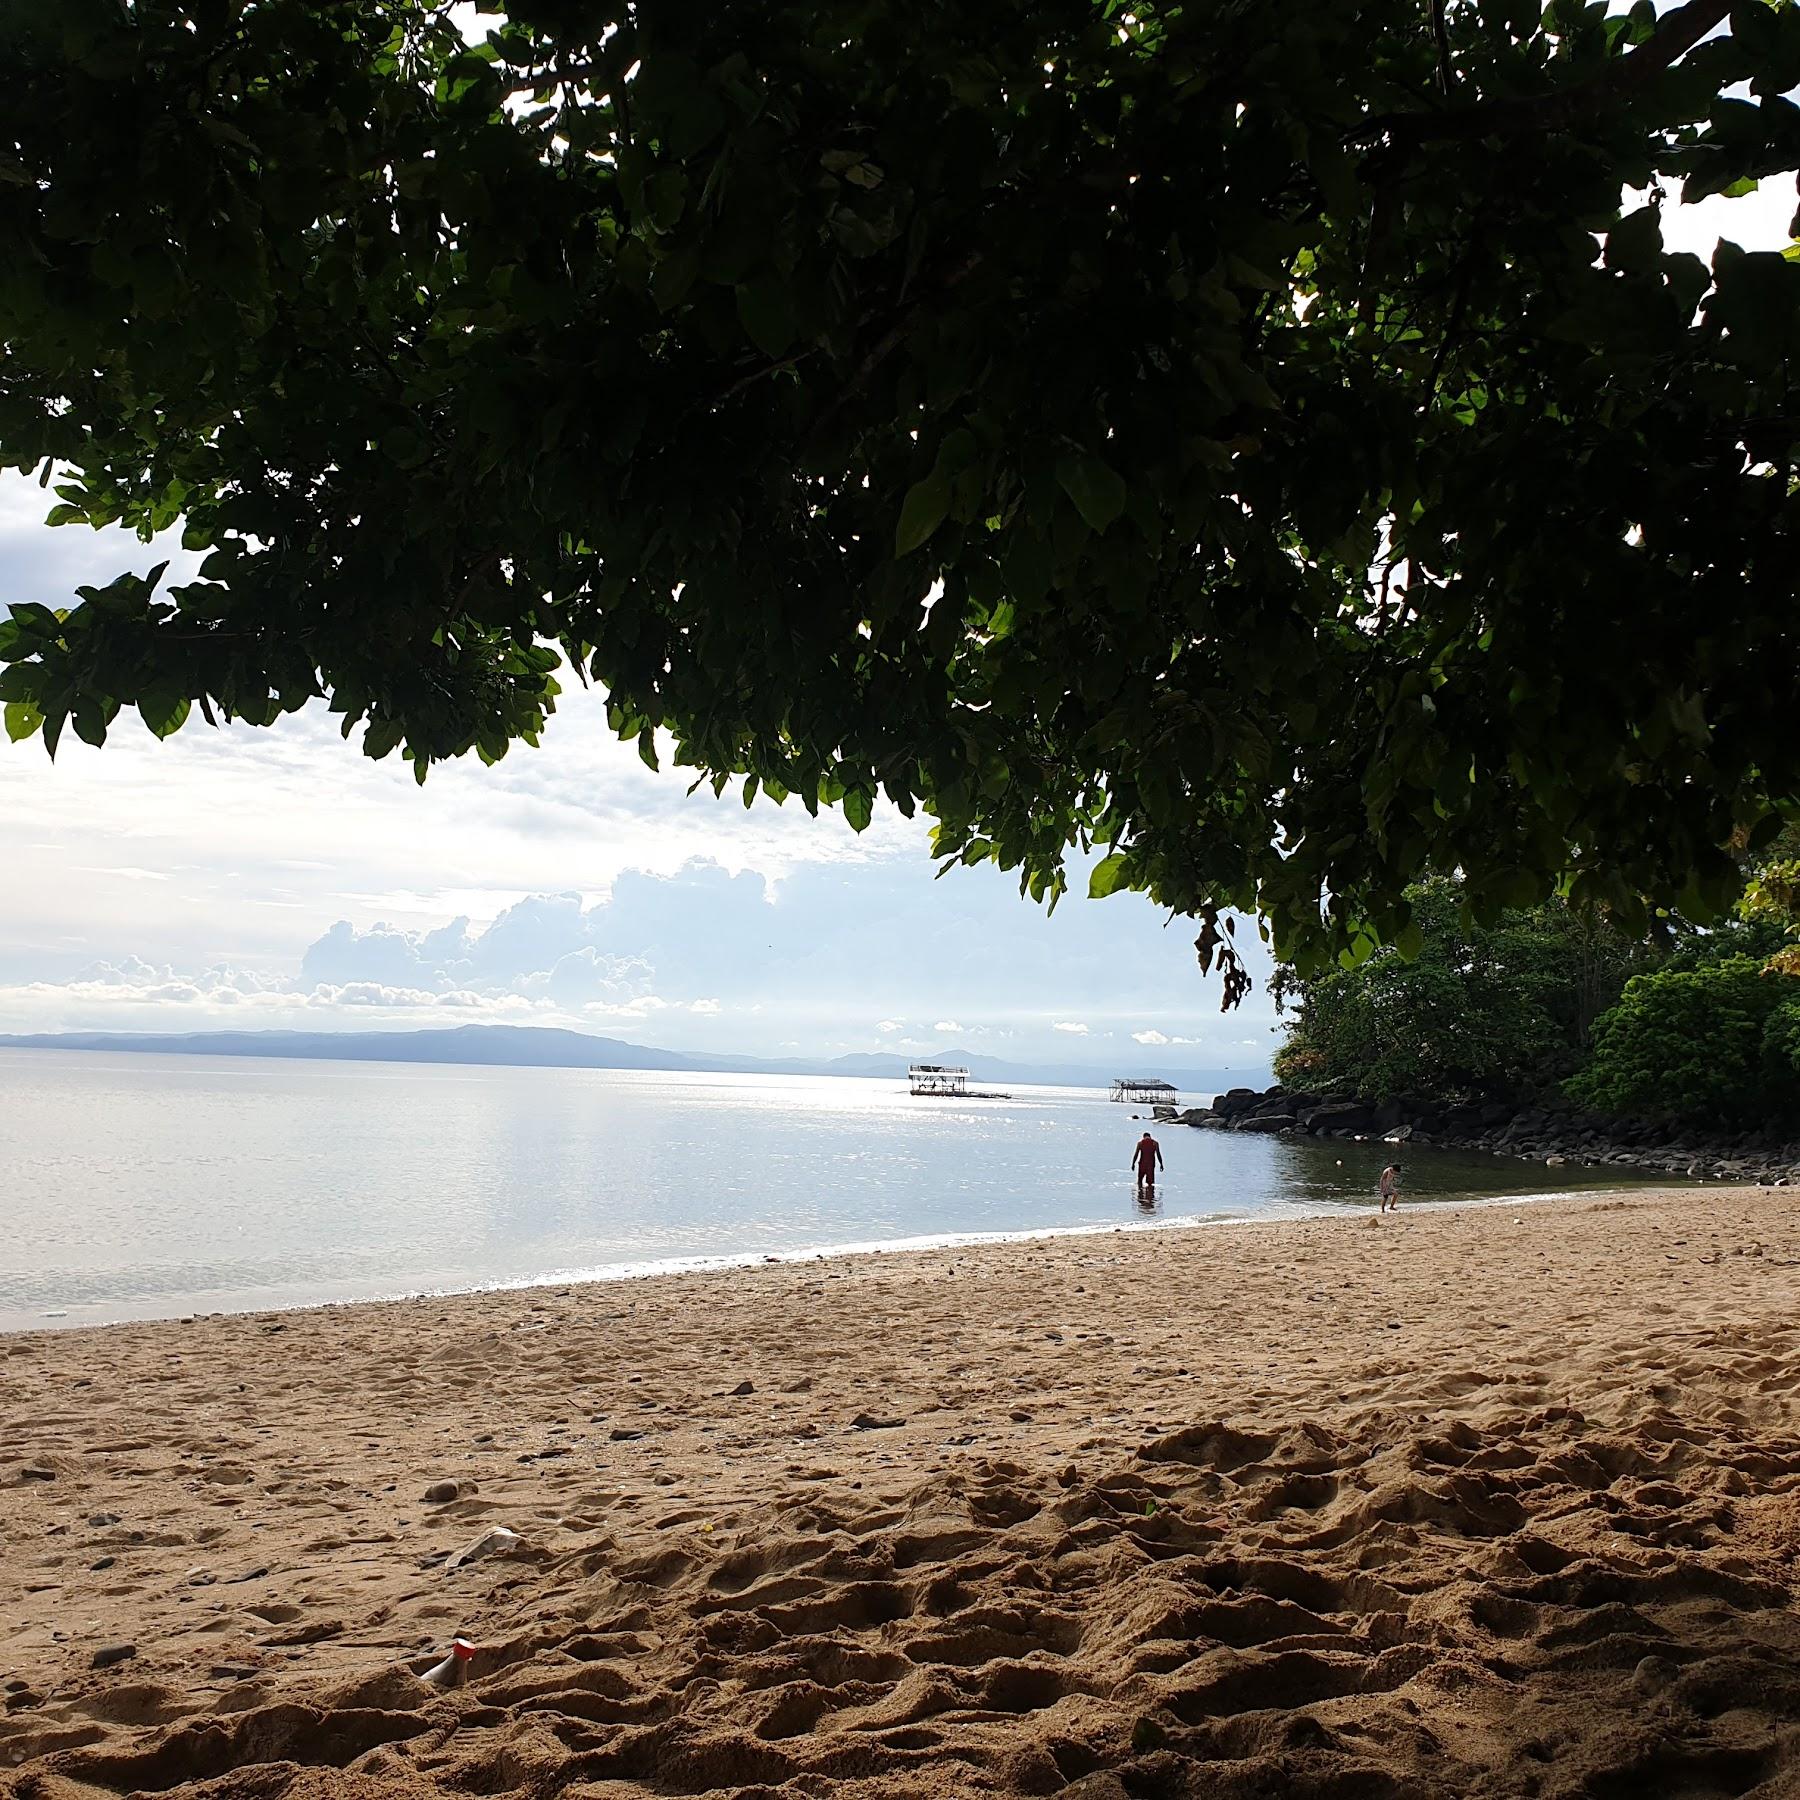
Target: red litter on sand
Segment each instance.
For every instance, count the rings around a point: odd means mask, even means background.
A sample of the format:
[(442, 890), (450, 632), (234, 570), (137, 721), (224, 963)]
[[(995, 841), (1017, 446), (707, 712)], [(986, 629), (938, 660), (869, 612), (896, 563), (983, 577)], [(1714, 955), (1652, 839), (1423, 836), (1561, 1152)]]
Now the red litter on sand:
[(476, 1652), (476, 1647), (467, 1639), (459, 1635), (453, 1641), (450, 1654), (423, 1674), (421, 1678), (424, 1682), (435, 1687), (447, 1689), (461, 1687), (466, 1680), (468, 1664)]

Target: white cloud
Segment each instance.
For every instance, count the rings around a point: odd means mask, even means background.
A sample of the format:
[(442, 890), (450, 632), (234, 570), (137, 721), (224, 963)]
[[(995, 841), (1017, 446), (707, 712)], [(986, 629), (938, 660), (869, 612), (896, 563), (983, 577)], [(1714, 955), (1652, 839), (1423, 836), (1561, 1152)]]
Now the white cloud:
[[(769, 1054), (773, 1047), (931, 1048), (913, 1017), (936, 1022), (935, 1036), (1046, 1060), (1120, 1036), (1148, 1012), (1203, 1040), (1218, 1061), (1253, 1062), (1230, 1036), (1273, 1018), (1261, 995), (1236, 1020), (1209, 1023), (1218, 998), (1147, 900), (1061, 907), (1053, 920), (994, 870), (960, 870), (942, 885), (926, 852), (927, 825), (884, 808), (860, 837), (838, 816), (687, 792), (681, 771), (653, 774), (606, 728), (603, 697), (570, 685), (539, 751), (518, 747), (491, 770), (468, 758), (435, 769), (422, 790), (397, 758), (371, 763), (315, 708), (266, 728), (189, 726), (158, 743), (127, 708), (99, 752), (66, 735), (53, 764), (36, 741), (1, 746), (0, 1031), (443, 1025), (487, 1019), (584, 1027), (676, 1047)], [(177, 576), (192, 574), (178, 545), (143, 546), (121, 532), (44, 528), (45, 494), (0, 472), (0, 554), (12, 599), (65, 605), (73, 588), (175, 554)], [(1055, 1030), (1040, 1012), (1047, 991), (1071, 1016)]]
[(1069, 1021), (1058, 1021), (1053, 1024), (1053, 1030), (1057, 1032), (1081, 1036), (1089, 1035), (1089, 1027), (1086, 1023)]
[(1170, 1043), (1170, 1038), (1158, 1030), (1151, 1029), (1131, 1033), (1132, 1039), (1140, 1045), (1155, 1046), (1162, 1046)]
[(320, 986), (309, 998), (319, 1003), (348, 1007), (368, 1007), (418, 1009), (429, 1009), (441, 1004), (467, 1004), (462, 995), (445, 996), (426, 990), (390, 986), (374, 982), (351, 982), (334, 987)]
[(582, 1009), (584, 1014), (599, 1018), (622, 1019), (642, 1019), (669, 1009), (673, 1003), (655, 994), (644, 994), (622, 1002), (595, 1001), (587, 1003)]

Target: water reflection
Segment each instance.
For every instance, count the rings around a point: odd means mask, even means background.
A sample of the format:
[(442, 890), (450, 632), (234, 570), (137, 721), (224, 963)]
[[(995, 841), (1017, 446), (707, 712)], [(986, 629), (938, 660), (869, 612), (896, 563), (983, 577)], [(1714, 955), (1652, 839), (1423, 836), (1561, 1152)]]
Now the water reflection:
[[(1007, 1233), (1160, 1219), (1273, 1217), (1370, 1204), (1389, 1148), (1164, 1127), (1156, 1186), (1123, 1212), (1116, 1194), (1142, 1123), (1098, 1092), (1022, 1088), (1008, 1102), (918, 1102), (897, 1081), (538, 1069), (475, 1068), (0, 1051), (0, 1328), (28, 1326), (59, 1310), (72, 1322), (463, 1287), (690, 1257), (748, 1255), (966, 1233)], [(1408, 1147), (1407, 1202), (1601, 1186), (1622, 1177)]]

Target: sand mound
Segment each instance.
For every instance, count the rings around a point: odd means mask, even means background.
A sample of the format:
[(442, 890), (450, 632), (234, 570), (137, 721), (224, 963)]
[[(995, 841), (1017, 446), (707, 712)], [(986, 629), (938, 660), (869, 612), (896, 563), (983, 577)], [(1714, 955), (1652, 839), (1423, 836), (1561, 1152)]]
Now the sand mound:
[[(187, 1793), (221, 1800), (417, 1795), (1192, 1796), (1193, 1800), (1400, 1800), (1404, 1796), (1683, 1797), (1800, 1793), (1800, 1621), (1792, 1610), (1791, 1555), (1800, 1541), (1800, 1434), (1792, 1426), (1795, 1283), (1769, 1253), (1761, 1284), (1711, 1274), (1673, 1322), (1658, 1313), (1670, 1216), (1654, 1206), (1625, 1238), (1640, 1241), (1642, 1279), (1597, 1298), (1597, 1271), (1615, 1265), (1622, 1235), (1591, 1206), (1533, 1217), (1533, 1257), (1516, 1254), (1504, 1214), (1411, 1221), (1378, 1272), (1363, 1267), (1359, 1227), (1266, 1233), (1264, 1269), (1306, 1267), (1263, 1310), (1283, 1314), (1290, 1329), (1327, 1274), (1381, 1282), (1382, 1310), (1437, 1308), (1437, 1355), (1402, 1355), (1348, 1324), (1335, 1344), (1316, 1329), (1272, 1393), (1247, 1394), (1249, 1364), (1276, 1355), (1283, 1318), (1259, 1319), (1237, 1381), (1150, 1365), (1173, 1344), (1218, 1333), (1230, 1315), (1193, 1299), (1199, 1252), (1113, 1248), (1101, 1311), (1071, 1318), (1069, 1300), (1087, 1290), (1092, 1246), (986, 1253), (983, 1331), (1016, 1333), (1026, 1307), (1035, 1342), (1047, 1290), (1065, 1343), (1066, 1386), (1123, 1381), (1131, 1361), (1144, 1416), (1106, 1426), (1091, 1409), (1046, 1430), (1043, 1382), (1033, 1409), (1006, 1406), (1021, 1376), (976, 1346), (945, 1258), (886, 1259), (822, 1298), (817, 1275), (771, 1275), (696, 1364), (689, 1284), (662, 1284), (627, 1330), (595, 1322), (591, 1303), (508, 1296), (432, 1304), (496, 1328), (485, 1362), (536, 1373), (515, 1388), (514, 1432), (577, 1379), (695, 1384), (658, 1460), (595, 1479), (594, 1457), (500, 1449), (475, 1494), (427, 1507), (410, 1479), (390, 1498), (428, 1537), (374, 1527), (379, 1508), (339, 1452), (338, 1489), (309, 1489), (259, 1533), (285, 1604), (246, 1574), (241, 1601), (177, 1566), (193, 1555), (198, 1520), (279, 1485), (266, 1475), (276, 1450), (299, 1456), (294, 1420), (263, 1444), (213, 1446), (247, 1481), (211, 1482), (193, 1457), (109, 1491), (146, 1521), (162, 1501), (161, 1533), (122, 1523), (83, 1527), (82, 1557), (131, 1531), (175, 1539), (107, 1628), (141, 1630), (140, 1654), (98, 1671), (87, 1640), (52, 1643), (20, 1669), (0, 1719), (0, 1784), (22, 1800)], [(52, 1481), (2, 1465), (8, 1599), (72, 1621), (99, 1607), (93, 1579), (39, 1580), (47, 1493), (79, 1485), (82, 1509), (106, 1488), (94, 1464), (153, 1456), (142, 1446), (68, 1458)], [(151, 1368), (176, 1327), (25, 1340), (26, 1362), (61, 1379), (104, 1362)], [(407, 1309), (354, 1309), (296, 1319), (283, 1355), (292, 1377), (321, 1374), (317, 1355), (390, 1339)], [(466, 1689), (441, 1695), (417, 1679), (434, 1656), (401, 1648), (469, 1629), (479, 1644)], [(1515, 1252), (1478, 1307), (1442, 1288), (1442, 1258)], [(432, 1410), (468, 1389), (440, 1369), (415, 1383), (412, 1447), (454, 1428)], [(457, 1549), (504, 1515), (521, 1546), (446, 1569)], [(872, 1374), (907, 1424), (853, 1424)], [(221, 1352), (250, 1338), (254, 1321), (203, 1322)], [(755, 1363), (752, 1396), (717, 1378), (721, 1340), (733, 1375)], [(963, 1416), (942, 1400), (961, 1380), (988, 1411)], [(860, 1336), (878, 1345), (851, 1367), (827, 1352)], [(1546, 1282), (1535, 1250), (1555, 1235), (1564, 1266)], [(213, 1541), (215, 1563), (237, 1556), (238, 1528)], [(522, 1331), (558, 1341), (513, 1356)], [(642, 1453), (630, 1438), (604, 1452), (614, 1463)]]

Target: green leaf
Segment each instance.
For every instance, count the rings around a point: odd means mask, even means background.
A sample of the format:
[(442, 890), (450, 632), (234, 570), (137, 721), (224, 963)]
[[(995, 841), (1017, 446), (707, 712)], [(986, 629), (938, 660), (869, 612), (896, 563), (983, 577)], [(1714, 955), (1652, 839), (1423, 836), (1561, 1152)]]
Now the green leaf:
[(40, 730), (43, 724), (43, 718), (37, 707), (29, 701), (16, 701), (7, 704), (4, 709), (5, 730), (10, 741), (16, 743), (28, 738)]
[(381, 439), (381, 452), (402, 469), (410, 470), (421, 466), (430, 458), (430, 444), (422, 432), (410, 426), (398, 426), (384, 433)]
[(1124, 852), (1115, 852), (1096, 865), (1090, 876), (1088, 893), (1091, 899), (1105, 899), (1129, 884), (1129, 859)]
[(91, 747), (97, 748), (104, 744), (107, 728), (106, 709), (93, 698), (84, 697), (76, 701), (70, 716), (77, 736)]
[(867, 790), (853, 787), (847, 790), (842, 800), (842, 810), (853, 829), (859, 833), (867, 829), (871, 823), (873, 814), (872, 798)]
[(908, 555), (926, 543), (943, 521), (948, 511), (951, 495), (948, 480), (935, 469), (932, 473), (912, 485), (903, 501), (895, 537), (895, 553), (896, 557)]
[(686, 174), (679, 170), (667, 170), (657, 173), (644, 183), (643, 195), (653, 224), (659, 232), (668, 233), (679, 223), (685, 208), (689, 184)]
[(11, 607), (11, 621), (20, 634), (49, 639), (56, 637), (60, 630), (60, 620), (51, 609), (37, 602), (17, 602)]
[(1626, 215), (1606, 234), (1605, 261), (1609, 268), (1636, 273), (1653, 269), (1661, 253), (1663, 244), (1658, 209), (1647, 206)]
[(140, 716), (149, 730), (159, 739), (168, 738), (184, 724), (190, 712), (190, 701), (188, 697), (172, 691), (147, 691), (140, 695), (136, 703)]
[(650, 277), (651, 296), (659, 311), (666, 313), (678, 305), (688, 296), (700, 272), (703, 255), (698, 245), (688, 245), (670, 252), (656, 263)]
[(403, 723), (392, 719), (370, 724), (364, 735), (362, 746), (364, 755), (375, 760), (383, 759), (400, 745), (405, 735)]
[(1056, 478), (1088, 525), (1097, 532), (1103, 532), (1122, 515), (1128, 491), (1125, 482), (1106, 462), (1089, 455), (1063, 457), (1056, 466)]
[(771, 358), (783, 357), (794, 340), (796, 328), (791, 291), (787, 283), (775, 277), (763, 277), (753, 282), (741, 285), (736, 290), (737, 311), (745, 332), (758, 349)]

